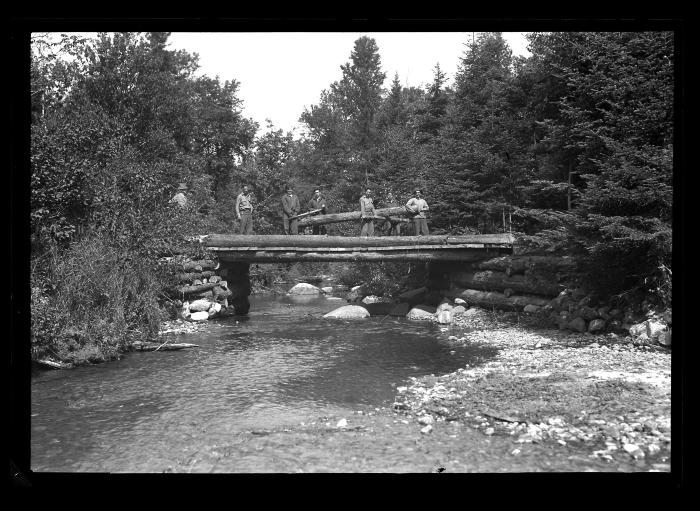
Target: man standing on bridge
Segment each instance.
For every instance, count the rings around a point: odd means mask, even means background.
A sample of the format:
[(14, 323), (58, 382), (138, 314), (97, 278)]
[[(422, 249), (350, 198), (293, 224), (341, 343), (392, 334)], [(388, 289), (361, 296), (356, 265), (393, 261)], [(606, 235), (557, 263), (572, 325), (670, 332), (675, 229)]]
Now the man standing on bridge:
[(367, 236), (365, 237), (373, 236), (374, 232), (374, 219), (375, 213), (373, 201), (371, 197), (371, 189), (366, 187), (365, 194), (360, 197), (360, 202), (361, 220), (362, 224), (361, 229), (360, 236)]
[[(326, 200), (322, 196), (319, 188), (314, 189), (314, 194), (308, 205), (308, 211), (321, 210), (320, 214), (326, 214)], [(312, 228), (312, 232), (314, 235), (321, 234), (326, 234), (326, 230), (325, 226), (321, 225), (313, 225)]]
[(429, 210), (427, 203), (422, 197), (421, 189), (415, 189), (415, 196), (408, 201), (405, 208), (414, 215), (413, 218), (416, 236), (427, 235), (429, 234), (425, 212)]
[(283, 221), (285, 235), (294, 235), (298, 234), (298, 223), (296, 219), (289, 219), (299, 214), (300, 208), (300, 203), (297, 195), (295, 195), (291, 186), (287, 188), (287, 194), (282, 197)]
[(252, 198), (247, 185), (244, 185), (241, 192), (236, 199), (236, 206), (235, 206), (237, 217), (240, 222), (240, 234), (252, 234), (252, 212), (253, 208), (252, 203)]

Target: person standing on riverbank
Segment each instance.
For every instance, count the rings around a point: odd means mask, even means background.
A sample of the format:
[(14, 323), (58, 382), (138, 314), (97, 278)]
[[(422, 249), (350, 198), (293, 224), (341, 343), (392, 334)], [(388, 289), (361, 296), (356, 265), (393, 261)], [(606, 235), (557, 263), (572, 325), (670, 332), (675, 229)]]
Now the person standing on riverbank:
[(171, 198), (169, 202), (177, 205), (181, 208), (187, 207), (188, 203), (188, 199), (186, 195), (188, 191), (188, 186), (184, 183), (179, 183), (178, 189), (176, 194)]
[(366, 188), (365, 194), (360, 197), (360, 202), (361, 220), (362, 224), (361, 229), (360, 236), (367, 236), (365, 237), (373, 236), (374, 232), (374, 219), (375, 213), (373, 201), (370, 188)]
[(422, 193), (420, 189), (416, 189), (414, 193), (414, 197), (409, 200), (406, 205), (406, 208), (413, 213), (414, 213), (413, 220), (416, 236), (427, 235), (429, 234), (425, 212), (429, 210), (427, 203), (422, 197)]
[(293, 191), (292, 187), (287, 187), (287, 193), (282, 198), (283, 219), (284, 233), (286, 235), (294, 235), (298, 234), (298, 220), (289, 218), (299, 214), (300, 208), (300, 203), (297, 195)]
[[(314, 194), (308, 204), (308, 211), (312, 211), (320, 209), (320, 214), (326, 214), (326, 202), (325, 198), (321, 194), (319, 187), (314, 190)], [(326, 230), (325, 226), (321, 225), (313, 225), (312, 228), (312, 234), (316, 235), (319, 234), (326, 235)]]
[(236, 211), (237, 217), (240, 222), (240, 234), (252, 234), (252, 214), (253, 208), (252, 201), (252, 197), (247, 185), (243, 185), (242, 191), (238, 196), (236, 202)]

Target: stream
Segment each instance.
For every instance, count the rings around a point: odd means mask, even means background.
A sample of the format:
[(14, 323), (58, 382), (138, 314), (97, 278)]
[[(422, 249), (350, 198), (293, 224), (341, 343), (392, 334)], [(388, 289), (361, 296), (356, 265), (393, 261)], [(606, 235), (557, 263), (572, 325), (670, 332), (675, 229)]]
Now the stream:
[[(177, 336), (177, 341), (196, 343), (200, 347), (177, 351), (128, 353), (117, 361), (63, 371), (39, 371), (31, 377), (31, 469), (36, 472), (159, 472), (170, 471), (245, 472), (298, 472), (300, 452), (315, 451), (314, 458), (301, 468), (339, 470), (324, 458), (326, 438), (309, 430), (302, 434), (266, 443), (258, 441), (273, 432), (324, 424), (334, 427), (338, 419), (376, 413), (380, 407), (391, 407), (398, 386), (406, 385), (410, 377), (449, 373), (468, 364), (475, 365), (493, 355), (493, 350), (473, 346), (459, 347), (446, 342), (450, 331), (430, 322), (412, 322), (403, 318), (379, 317), (353, 321), (325, 320), (321, 316), (346, 302), (319, 297), (252, 296), (249, 316), (213, 319), (205, 331)], [(386, 447), (378, 445), (374, 453), (370, 442), (355, 453), (370, 459), (382, 456)], [(403, 441), (400, 435), (394, 438), (398, 449)]]

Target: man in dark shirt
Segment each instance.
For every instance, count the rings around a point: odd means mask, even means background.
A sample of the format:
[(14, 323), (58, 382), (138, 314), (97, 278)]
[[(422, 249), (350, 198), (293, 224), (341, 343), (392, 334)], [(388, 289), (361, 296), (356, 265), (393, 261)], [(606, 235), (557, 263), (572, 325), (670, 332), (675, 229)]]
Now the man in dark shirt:
[[(326, 200), (322, 196), (319, 188), (314, 190), (314, 194), (312, 198), (308, 204), (308, 211), (311, 211), (321, 209), (320, 214), (326, 214)], [(312, 228), (312, 233), (316, 235), (317, 234), (326, 234), (326, 230), (325, 226), (321, 225), (313, 225)]]
[(294, 235), (298, 234), (298, 220), (289, 218), (299, 214), (300, 209), (300, 205), (298, 197), (293, 191), (292, 187), (287, 187), (287, 193), (282, 198), (283, 219), (284, 231), (285, 235)]

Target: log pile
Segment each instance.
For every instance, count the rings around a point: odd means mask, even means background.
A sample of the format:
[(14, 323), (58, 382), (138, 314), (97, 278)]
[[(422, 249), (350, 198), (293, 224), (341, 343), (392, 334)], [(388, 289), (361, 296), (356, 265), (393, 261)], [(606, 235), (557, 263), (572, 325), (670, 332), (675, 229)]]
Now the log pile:
[(494, 307), (509, 310), (520, 310), (529, 305), (540, 307), (559, 294), (565, 289), (575, 273), (575, 264), (571, 258), (547, 256), (517, 256), (509, 255), (471, 263), (430, 263), (428, 270), (427, 288), (439, 292), (442, 296), (464, 299), (468, 304), (489, 307)]

